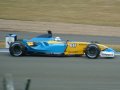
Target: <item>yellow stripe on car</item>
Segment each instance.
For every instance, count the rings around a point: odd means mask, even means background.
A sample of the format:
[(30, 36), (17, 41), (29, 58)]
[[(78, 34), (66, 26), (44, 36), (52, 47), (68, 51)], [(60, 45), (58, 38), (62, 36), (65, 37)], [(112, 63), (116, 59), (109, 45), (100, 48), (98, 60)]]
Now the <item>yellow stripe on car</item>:
[(85, 42), (67, 42), (67, 47), (65, 53), (65, 55), (75, 54), (78, 55), (83, 55), (84, 53), (84, 51), (89, 43)]
[(33, 46), (35, 44), (32, 42), (28, 42), (27, 43), (29, 46)]

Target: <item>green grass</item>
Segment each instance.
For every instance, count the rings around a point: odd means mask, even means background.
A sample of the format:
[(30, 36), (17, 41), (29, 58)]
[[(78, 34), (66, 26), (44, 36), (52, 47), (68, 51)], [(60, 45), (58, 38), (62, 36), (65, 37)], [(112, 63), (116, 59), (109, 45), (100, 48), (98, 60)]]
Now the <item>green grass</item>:
[(23, 20), (41, 21), (55, 22), (59, 22), (74, 23), (85, 24), (102, 25), (116, 26), (120, 26), (120, 0), (0, 0), (0, 18), (2, 19), (6, 19)]

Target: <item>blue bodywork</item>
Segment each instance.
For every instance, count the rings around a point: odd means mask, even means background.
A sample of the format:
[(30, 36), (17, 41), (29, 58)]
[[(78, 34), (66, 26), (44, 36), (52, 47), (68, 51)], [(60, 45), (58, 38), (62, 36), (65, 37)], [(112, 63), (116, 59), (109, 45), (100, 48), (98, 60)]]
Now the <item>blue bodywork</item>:
[(111, 48), (108, 48), (103, 51), (110, 52), (115, 52), (113, 53), (117, 52), (115, 50)]
[[(50, 41), (54, 41), (54, 38), (53, 37), (45, 36), (41, 35), (43, 36), (38, 36), (33, 38), (29, 40), (25, 40), (25, 38), (22, 42), (25, 46), (27, 50), (26, 49), (27, 53), (33, 54), (31, 53), (36, 54), (36, 53), (43, 54), (63, 54), (65, 51), (67, 46), (65, 42), (63, 41), (59, 41), (55, 43), (49, 43)], [(35, 44), (32, 46), (30, 46), (26, 43), (28, 42), (32, 42)]]

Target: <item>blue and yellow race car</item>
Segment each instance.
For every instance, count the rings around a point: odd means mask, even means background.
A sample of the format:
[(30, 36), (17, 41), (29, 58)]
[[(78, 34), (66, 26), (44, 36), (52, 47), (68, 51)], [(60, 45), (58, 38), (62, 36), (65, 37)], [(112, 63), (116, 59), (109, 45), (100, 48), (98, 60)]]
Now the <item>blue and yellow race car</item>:
[(68, 40), (66, 41), (60, 39), (62, 38), (58, 37), (54, 37), (52, 36), (52, 32), (50, 31), (47, 32), (49, 33), (42, 35), (40, 35), (29, 40), (24, 39), (20, 41), (15, 40), (17, 41), (11, 43), (9, 49), (9, 51), (12, 56), (16, 56), (31, 55), (43, 55), (60, 56), (83, 56), (83, 55), (91, 59), (94, 59), (100, 57), (107, 57), (111, 58), (115, 57), (115, 51), (113, 49), (101, 44), (91, 42), (87, 42), (71, 41)]

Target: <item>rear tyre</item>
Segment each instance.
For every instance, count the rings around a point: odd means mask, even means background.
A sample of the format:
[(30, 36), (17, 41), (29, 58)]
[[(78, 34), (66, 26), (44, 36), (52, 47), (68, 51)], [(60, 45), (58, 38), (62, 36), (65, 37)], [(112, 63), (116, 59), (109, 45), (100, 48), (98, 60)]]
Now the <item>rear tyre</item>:
[(19, 41), (17, 41), (11, 44), (9, 49), (10, 55), (18, 57), (19, 56), (25, 55), (25, 46)]
[(100, 51), (99, 47), (95, 44), (89, 44), (86, 49), (85, 52), (86, 57), (90, 58), (91, 59), (95, 59), (99, 57)]

